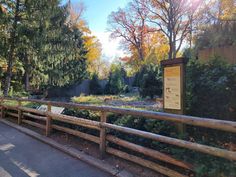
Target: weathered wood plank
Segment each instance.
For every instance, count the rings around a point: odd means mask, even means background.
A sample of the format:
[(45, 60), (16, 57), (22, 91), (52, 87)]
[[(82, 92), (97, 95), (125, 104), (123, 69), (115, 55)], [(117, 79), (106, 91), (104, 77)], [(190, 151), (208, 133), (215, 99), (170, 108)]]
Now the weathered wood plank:
[[(49, 116), (49, 114), (46, 114), (46, 133), (45, 131), (46, 136), (49, 136), (51, 134), (52, 126), (52, 118), (53, 117)], [(47, 108), (47, 112), (50, 113), (51, 111), (51, 105), (52, 104), (48, 103)]]
[(2, 105), (0, 105), (0, 111), (1, 109), (0, 118), (3, 119), (3, 115), (4, 109)]
[(37, 110), (38, 109), (34, 109), (25, 107), (20, 106), (22, 107), (17, 107), (24, 112), (33, 113), (41, 115), (46, 116), (46, 112)]
[[(72, 103), (59, 102), (55, 102), (51, 101), (51, 105), (56, 106), (60, 106), (70, 108), (76, 108), (95, 111), (99, 111), (110, 112), (114, 113), (131, 115), (136, 116), (140, 116), (153, 119), (171, 121), (171, 122), (180, 123), (197, 126), (203, 127), (231, 132), (232, 132), (236, 133), (236, 122), (230, 121), (221, 120), (206, 118), (204, 118), (189, 116), (172, 114), (168, 113), (139, 110), (121, 108), (117, 108), (108, 106), (100, 106), (88, 105)], [(27, 101), (45, 104), (49, 104), (49, 101), (38, 100), (30, 99), (19, 99), (22, 101)], [(15, 100), (17, 99), (12, 99)]]
[(64, 127), (56, 125), (52, 125), (52, 128), (57, 130), (62, 131), (69, 134), (80, 137), (80, 138), (85, 139), (98, 144), (100, 143), (99, 138), (100, 137), (96, 137), (96, 136), (84, 133), (77, 130), (73, 130), (69, 128)]
[(18, 111), (16, 110), (18, 110), (18, 106), (4, 105), (2, 105), (5, 109), (10, 110)]
[[(100, 146), (99, 144), (100, 156), (102, 158), (104, 158), (106, 149), (106, 129), (104, 126), (102, 129), (101, 127), (100, 134)], [(107, 121), (107, 117), (106, 112), (101, 112), (100, 117), (100, 122), (102, 123), (106, 123)]]
[(18, 113), (14, 113), (6, 111), (6, 114), (11, 116), (15, 118), (18, 118)]
[[(18, 125), (20, 125), (22, 120), (22, 110), (18, 109), (18, 120), (17, 121)], [(20, 107), (22, 103), (21, 101), (18, 101), (18, 107)]]
[(186, 148), (204, 153), (219, 157), (225, 158), (231, 160), (236, 160), (236, 152), (227, 150), (199, 144), (190, 142), (183, 140), (178, 139), (160, 135), (152, 133), (134, 129), (125, 127), (123, 127), (107, 123), (101, 123), (101, 126), (112, 129), (129, 134), (131, 134), (146, 138), (161, 142), (177, 146), (181, 147)]
[(150, 161), (146, 160), (143, 159), (133, 155), (120, 151), (113, 148), (107, 147), (106, 152), (107, 152), (111, 154), (119, 157), (133, 162), (145, 167), (149, 168), (165, 175), (171, 177), (186, 177), (188, 176), (179, 173), (175, 171), (162, 166)]
[(47, 112), (47, 116), (48, 114), (53, 120), (57, 120), (59, 121), (68, 123), (77, 125), (93, 129), (100, 130), (100, 124), (99, 122), (86, 119), (76, 117), (72, 116), (64, 115), (60, 114), (56, 114), (49, 112)]
[(37, 128), (44, 129), (45, 131), (46, 127), (46, 126), (38, 123), (27, 120), (23, 119), (22, 122), (28, 124), (32, 126), (39, 127)]
[(126, 148), (137, 152), (156, 159), (162, 161), (173, 164), (174, 165), (190, 170), (193, 170), (193, 166), (192, 165), (185, 162), (181, 162), (180, 160), (175, 159), (170, 156), (152, 149), (148, 148), (138, 145), (134, 144), (111, 135), (107, 135), (106, 139), (109, 141), (118, 145)]
[(46, 121), (46, 117), (45, 116), (41, 116), (35, 115), (28, 113), (23, 113), (24, 116), (28, 117), (39, 120), (44, 121)]

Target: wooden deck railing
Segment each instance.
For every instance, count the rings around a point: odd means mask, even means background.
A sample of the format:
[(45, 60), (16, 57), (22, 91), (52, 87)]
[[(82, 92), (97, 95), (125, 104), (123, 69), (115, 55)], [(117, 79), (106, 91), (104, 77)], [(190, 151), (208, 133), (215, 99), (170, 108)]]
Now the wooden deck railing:
[[(25, 123), (39, 128), (44, 130), (47, 137), (51, 134), (53, 129), (67, 133), (93, 142), (99, 144), (100, 155), (104, 158), (105, 152), (133, 162), (161, 173), (168, 176), (182, 177), (187, 175), (181, 174), (181, 173), (160, 165), (151, 160), (133, 155), (127, 153), (109, 146), (108, 142), (113, 143), (137, 153), (143, 154), (144, 156), (174, 165), (190, 171), (193, 170), (193, 166), (185, 162), (176, 159), (171, 156), (149, 148), (132, 143), (109, 134), (106, 130), (111, 129), (116, 131), (149, 139), (159, 142), (165, 143), (211, 155), (227, 159), (232, 161), (236, 161), (236, 152), (228, 150), (178, 139), (130, 128), (124, 127), (109, 123), (107, 123), (107, 113), (112, 113), (129, 115), (143, 117), (150, 119), (163, 120), (176, 123), (180, 123), (212, 129), (226, 131), (224, 132), (236, 133), (236, 122), (230, 121), (212, 119), (188, 116), (171, 114), (158, 112), (127, 109), (104, 106), (99, 106), (85, 105), (73, 103), (58, 102), (29, 99), (0, 98), (1, 114), (1, 118), (7, 118), (7, 115), (17, 118), (17, 124)], [(51, 113), (51, 106), (59, 106), (69, 108), (74, 108), (100, 112), (100, 121), (95, 121), (83, 118), (59, 114)], [(53, 120), (80, 126), (96, 130), (100, 132), (99, 136), (92, 135), (87, 133), (76, 130), (59, 125), (53, 124)], [(36, 109), (29, 108), (22, 106), (22, 102), (30, 102), (48, 105), (48, 110), (44, 112)], [(18, 105), (12, 106), (5, 104), (6, 100), (13, 100), (18, 102)], [(37, 122), (27, 119), (27, 117), (37, 120)]]

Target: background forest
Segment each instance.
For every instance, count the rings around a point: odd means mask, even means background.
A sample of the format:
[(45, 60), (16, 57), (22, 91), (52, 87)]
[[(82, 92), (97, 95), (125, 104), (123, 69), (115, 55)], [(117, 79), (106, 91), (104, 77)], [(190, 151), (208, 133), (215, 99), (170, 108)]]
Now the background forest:
[[(95, 74), (98, 79), (108, 79), (107, 93), (119, 93), (128, 90), (123, 88), (121, 79), (119, 88), (113, 91), (109, 88), (110, 80), (117, 78), (111, 76), (120, 71), (119, 76), (126, 77), (135, 77), (142, 81), (140, 86), (137, 82), (133, 85), (140, 87), (141, 95), (154, 97), (155, 94), (148, 95), (144, 88), (148, 88), (150, 84), (160, 88), (152, 88), (157, 90), (161, 88), (161, 76), (160, 61), (164, 59), (169, 59), (182, 56), (193, 60), (197, 58), (198, 50), (206, 48), (231, 45), (235, 45), (235, 33), (236, 29), (235, 14), (235, 0), (218, 0), (204, 1), (200, 0), (175, 2), (171, 1), (167, 3), (163, 0), (132, 0), (125, 7), (111, 13), (108, 17), (108, 30), (111, 34), (111, 38), (119, 38), (121, 46), (126, 56), (118, 59), (111, 65), (106, 61), (102, 59), (102, 46), (97, 37), (92, 35), (87, 23), (83, 18), (83, 14), (85, 10), (83, 3), (73, 4), (69, 1), (52, 0), (48, 1), (44, 0), (40, 1), (32, 0), (1, 0), (0, 3), (0, 61), (1, 65), (0, 69), (1, 87), (5, 95), (20, 95), (20, 93), (30, 94), (36, 92), (41, 92), (52, 87), (60, 87), (72, 85), (80, 82), (85, 79), (91, 78)], [(160, 91), (153, 91), (159, 95)], [(111, 85), (115, 88), (115, 83)], [(154, 80), (150, 83), (148, 80)]]

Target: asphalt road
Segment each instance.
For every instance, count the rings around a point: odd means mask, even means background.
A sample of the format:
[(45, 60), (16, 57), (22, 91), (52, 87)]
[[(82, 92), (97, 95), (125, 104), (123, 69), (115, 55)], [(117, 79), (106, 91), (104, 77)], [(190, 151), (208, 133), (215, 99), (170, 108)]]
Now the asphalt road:
[(0, 122), (0, 177), (39, 177), (37, 176), (46, 177), (110, 177), (112, 176), (92, 166), (65, 154), (64, 153), (30, 137)]

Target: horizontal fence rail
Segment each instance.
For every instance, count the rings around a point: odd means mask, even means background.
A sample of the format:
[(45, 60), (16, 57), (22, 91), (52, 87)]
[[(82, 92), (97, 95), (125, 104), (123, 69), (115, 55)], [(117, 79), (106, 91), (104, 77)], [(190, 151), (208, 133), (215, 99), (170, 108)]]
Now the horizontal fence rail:
[[(113, 130), (127, 134), (136, 136), (176, 146), (227, 159), (232, 161), (236, 161), (236, 152), (225, 149), (219, 148), (170, 137), (126, 127), (120, 126), (113, 124), (107, 122), (107, 113), (111, 113), (136, 116), (150, 119), (163, 120), (172, 122), (218, 130), (219, 130), (231, 133), (236, 133), (236, 122), (230, 121), (212, 119), (181, 115), (149, 111), (143, 111), (139, 110), (118, 108), (106, 106), (100, 106), (86, 105), (73, 103), (57, 102), (31, 99), (11, 98), (0, 98), (1, 118), (8, 118), (6, 117), (16, 118), (18, 124), (25, 123), (44, 130), (46, 136), (50, 136), (53, 130), (61, 131), (81, 138), (95, 143), (99, 144), (99, 148), (101, 157), (102, 159), (106, 153), (108, 153), (136, 163), (161, 173), (168, 176), (186, 176), (186, 175), (161, 165), (151, 160), (149, 160), (150, 158), (180, 167), (181, 169), (185, 169), (189, 171), (193, 171), (193, 165), (176, 159), (167, 154), (121, 139), (113, 135), (109, 134), (107, 130)], [(50, 111), (52, 106), (58, 106), (68, 108), (73, 108), (100, 112), (100, 121), (96, 121), (77, 117), (60, 114), (56, 114)], [(84, 132), (63, 126), (64, 124), (60, 125), (54, 122), (65, 123), (69, 125), (74, 125), (97, 131), (98, 135), (93, 135), (87, 132)], [(47, 111), (43, 111), (22, 106), (22, 102), (29, 102), (47, 105)], [(140, 157), (110, 146), (108, 142), (115, 144), (130, 151), (144, 155), (146, 157)], [(7, 105), (7, 101), (17, 101), (17, 105)]]
[(138, 110), (121, 108), (117, 108), (108, 106), (100, 106), (88, 105), (73, 103), (60, 102), (31, 99), (18, 99), (8, 98), (8, 100), (13, 100), (31, 102), (42, 104), (50, 104), (53, 106), (62, 106), (68, 108), (75, 108), (94, 111), (110, 112), (113, 113), (131, 115), (136, 116), (140, 116), (153, 119), (171, 121), (171, 122), (180, 123), (196, 126), (208, 128), (230, 132), (236, 133), (236, 122), (206, 118), (202, 118), (198, 117), (181, 115), (166, 113), (150, 111)]

